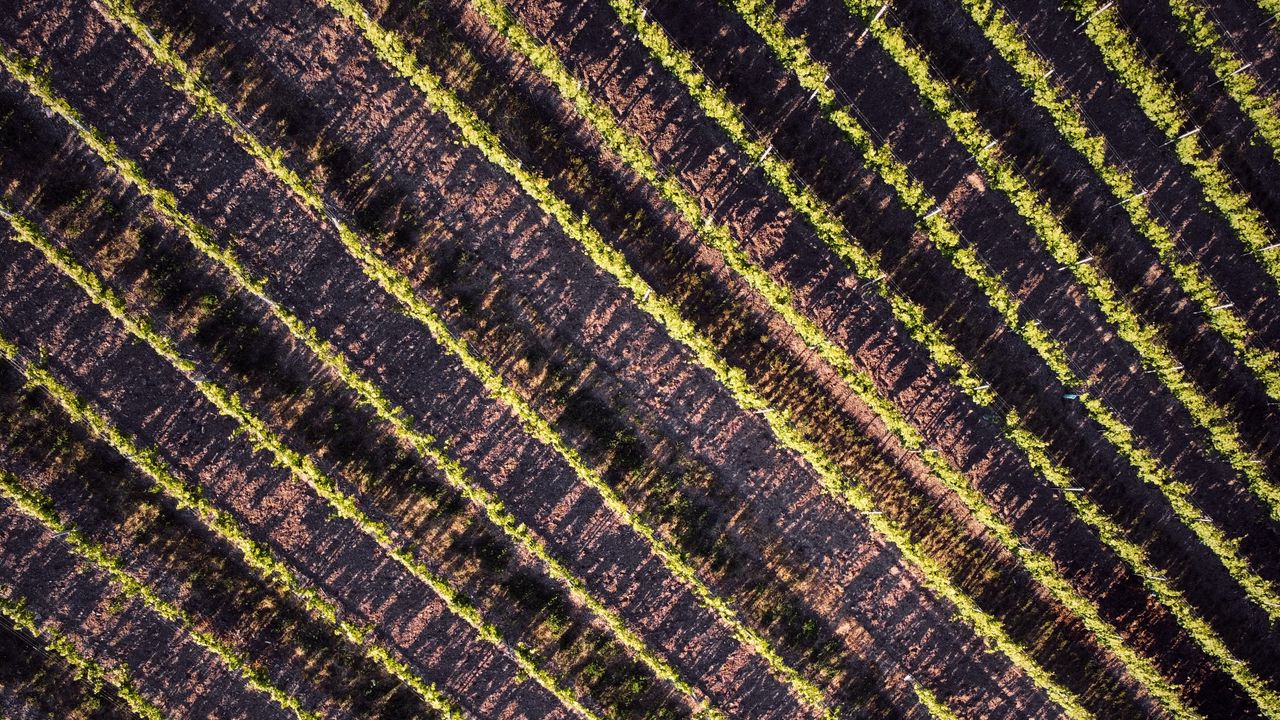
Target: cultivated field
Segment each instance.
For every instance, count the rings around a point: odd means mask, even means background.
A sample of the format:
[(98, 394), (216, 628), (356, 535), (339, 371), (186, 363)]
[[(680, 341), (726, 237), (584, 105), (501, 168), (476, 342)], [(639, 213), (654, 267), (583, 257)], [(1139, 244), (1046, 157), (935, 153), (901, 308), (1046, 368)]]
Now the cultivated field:
[(1280, 718), (1280, 0), (179, 0), (6, 0), (0, 29), (0, 720), (35, 718), (938, 718)]

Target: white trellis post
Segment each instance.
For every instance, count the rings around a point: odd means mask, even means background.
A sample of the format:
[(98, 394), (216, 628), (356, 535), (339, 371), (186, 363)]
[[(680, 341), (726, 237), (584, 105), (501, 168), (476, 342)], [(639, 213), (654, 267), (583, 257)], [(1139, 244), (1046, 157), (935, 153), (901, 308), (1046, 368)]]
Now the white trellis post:
[(888, 3), (886, 2), (880, 7), (871, 20), (867, 23), (867, 27), (859, 37), (857, 42), (860, 42), (870, 30), (871, 26), (880, 19), (883, 14), (888, 8)]
[(1110, 8), (1115, 2), (1109, 1), (1100, 7), (1087, 18), (1074, 28), (1073, 32), (1078, 31), (1084, 27), (1096, 17), (1103, 12)]

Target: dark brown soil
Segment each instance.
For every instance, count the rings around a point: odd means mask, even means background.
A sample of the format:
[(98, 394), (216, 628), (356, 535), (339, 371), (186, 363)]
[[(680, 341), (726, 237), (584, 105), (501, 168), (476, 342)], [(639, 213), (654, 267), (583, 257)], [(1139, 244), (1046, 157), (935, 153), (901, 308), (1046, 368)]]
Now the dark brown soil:
[(213, 718), (285, 718), (291, 716), (264, 696), (245, 688), (240, 677), (185, 635), (177, 626), (151, 613), (141, 602), (119, 595), (105, 575), (81, 564), (65, 543), (58, 540), (39, 523), (5, 502), (0, 517), (0, 534), (6, 550), (0, 557), (4, 583), (0, 590), (9, 601), (21, 601), (41, 626), (52, 627), (72, 641), (87, 658), (109, 667), (122, 667), (133, 676), (136, 688), (147, 700), (169, 714)]
[(297, 602), (267, 587), (237, 560), (237, 551), (211, 537), (192, 517), (157, 499), (149, 481), (110, 448), (88, 437), (84, 427), (71, 423), (42, 391), (21, 388), (21, 376), (7, 365), (0, 369), (4, 424), (3, 467), (29, 487), (53, 499), (61, 517), (108, 552), (127, 561), (127, 570), (204, 623), (204, 629), (231, 643), (243, 657), (254, 659), (281, 686), (289, 687), (312, 707), (328, 705), (333, 713), (369, 717), (430, 717), (434, 714), (410, 690), (338, 640), (330, 628), (312, 618)]
[[(382, 641), (401, 649), (423, 676), (478, 706), (505, 707), (518, 716), (540, 717), (554, 712), (555, 702), (531, 682), (515, 683), (516, 666), (504, 656), (479, 640), (466, 624), (449, 614), (428, 588), (414, 580), (351, 525), (339, 519), (282, 470), (273, 467), (242, 438), (227, 442), (234, 426), (143, 345), (128, 339), (102, 314), (24, 246), (7, 243), (6, 266), (6, 317), (24, 319), (23, 327), (6, 326), (6, 332), (34, 357), (36, 343), (58, 361), (50, 361), (50, 369), (87, 399), (102, 408), (126, 432), (154, 443), (167, 461), (185, 475), (196, 478), (217, 503), (237, 514), (252, 536), (267, 543), (305, 579), (319, 587), (357, 620), (376, 623), (383, 631)], [(471, 675), (453, 672), (459, 665), (477, 669)], [(71, 328), (47, 325), (72, 317)]]
[(1120, 2), (1116, 6), (1132, 38), (1183, 99), (1183, 107), (1200, 127), (1208, 146), (1220, 153), (1223, 164), (1255, 201), (1255, 206), (1267, 219), (1274, 234), (1280, 218), (1280, 167), (1269, 145), (1258, 137), (1256, 127), (1228, 92), (1213, 70), (1208, 56), (1197, 51), (1187, 40), (1167, 4)]
[[(322, 1), (145, 0), (138, 9), (211, 84), (239, 121), (283, 155), (443, 317), (648, 523), (690, 560), (705, 583), (849, 717), (927, 717), (912, 683), (919, 682), (963, 717), (1057, 717), (1057, 709), (1015, 664), (993, 652), (858, 513), (822, 492), (812, 471), (601, 270), (517, 184), (475, 150)], [(39, 58), (52, 86), (267, 283), (268, 291), (375, 383), (655, 650), (732, 717), (801, 718), (808, 710), (571, 470), (349, 258), (328, 221), (305, 209), (240, 146), (216, 117), (200, 113), (129, 35), (87, 4), (37, 0), (0, 19), (3, 44)], [(198, 374), (235, 389), (288, 445), (308, 455), (396, 538), (593, 709), (613, 717), (687, 717), (693, 705), (624, 651), (605, 629), (296, 341), (260, 301), (241, 291), (6, 74), (0, 80), (0, 184), (6, 202), (36, 222), (199, 365)], [(1149, 693), (1064, 609), (657, 193), (608, 151), (595, 131), (463, 0), (376, 0), (368, 8), (565, 199), (779, 408), (976, 600), (1100, 717), (1163, 716)], [(1044, 553), (1208, 717), (1254, 717), (1254, 706), (1001, 434), (994, 415), (965, 399), (889, 313), (625, 31), (604, 3), (515, 3), (510, 7), (618, 117), (777, 280), (1032, 548)], [(0, 330), (235, 516), (299, 574), (469, 712), (482, 717), (567, 717), (570, 713), (361, 532), (250, 443), (182, 376), (103, 313), (30, 247), (3, 238)], [(684, 45), (889, 272), (889, 281), (924, 309), (1098, 503), (1146, 549), (1239, 656), (1274, 686), (1280, 636), (1151, 488), (1145, 487), (1033, 353), (914, 226), (914, 221), (738, 18), (710, 1), (650, 4), (648, 13)], [(809, 0), (780, 8), (790, 31), (803, 35), (867, 123), (929, 188), (1101, 395), (1270, 579), (1280, 579), (1277, 527), (1077, 285), (1055, 263), (878, 47), (863, 39), (836, 0)], [(334, 717), (407, 717), (426, 713), (419, 700), (254, 576), (194, 519), (146, 492), (144, 478), (2, 369), (0, 459), (215, 631), (226, 634), (301, 700)], [(1051, 202), (1204, 387), (1246, 426), (1246, 441), (1277, 470), (1276, 409), (1171, 282), (1096, 179), (1024, 97), (977, 30), (932, 0), (918, 0), (891, 19), (913, 31)], [(1222, 220), (1198, 208), (1193, 183), (1157, 158), (1142, 171), (1162, 174), (1160, 201), (1184, 231), (1203, 234), (1192, 250), (1269, 343), (1280, 331), (1269, 285), (1243, 263)], [(182, 716), (244, 716), (260, 696), (208, 673), (174, 683), (144, 662), (146, 678)], [(131, 608), (110, 633), (79, 627), (90, 650), (130, 663), (161, 651), (190, 664), (184, 638), (161, 642)], [(57, 545), (4, 525), (0, 556), (35, 584)], [(102, 612), (102, 587), (47, 598), (66, 613)], [(38, 429), (48, 426), (65, 439), (46, 449)], [(1235, 160), (1259, 172), (1257, 158), (1242, 149)]]
[(107, 688), (96, 691), (86, 682), (76, 677), (74, 668), (59, 656), (48, 650), (44, 639), (17, 628), (6, 618), (0, 618), (0, 697), (4, 697), (0, 709), (6, 717), (16, 720), (33, 720), (50, 717), (62, 717), (71, 720), (103, 720), (127, 718), (131, 715), (124, 703)]

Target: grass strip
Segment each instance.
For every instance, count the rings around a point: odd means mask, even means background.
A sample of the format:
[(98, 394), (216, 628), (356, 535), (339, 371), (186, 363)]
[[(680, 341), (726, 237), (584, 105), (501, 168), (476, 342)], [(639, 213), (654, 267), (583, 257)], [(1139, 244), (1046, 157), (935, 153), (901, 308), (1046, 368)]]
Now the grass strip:
[(24, 513), (40, 523), (50, 533), (58, 536), (79, 556), (110, 577), (125, 597), (139, 600), (153, 613), (182, 627), (195, 642), (219, 658), (222, 663), (241, 676), (249, 687), (267, 696), (274, 702), (301, 720), (319, 720), (320, 715), (303, 707), (298, 700), (275, 685), (267, 673), (252, 665), (229, 645), (212, 634), (200, 628), (198, 623), (189, 613), (166, 600), (127, 571), (120, 560), (82, 534), (77, 527), (59, 517), (51, 499), (34, 490), (23, 487), (18, 478), (0, 469), (0, 493)]

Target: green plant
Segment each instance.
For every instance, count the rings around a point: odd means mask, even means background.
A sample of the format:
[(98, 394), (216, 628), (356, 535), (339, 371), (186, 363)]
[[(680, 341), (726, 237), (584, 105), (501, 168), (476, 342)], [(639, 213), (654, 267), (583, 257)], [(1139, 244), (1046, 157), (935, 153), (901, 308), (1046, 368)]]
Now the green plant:
[(1138, 48), (1119, 23), (1114, 8), (1101, 6), (1097, 0), (1067, 0), (1066, 5), (1083, 24), (1083, 31), (1100, 51), (1104, 61), (1122, 85), (1133, 93), (1141, 109), (1171, 143), (1179, 159), (1200, 183), (1207, 198), (1232, 227), (1245, 246), (1258, 260), (1274, 282), (1280, 283), (1280, 246), (1276, 246), (1276, 239), (1267, 229), (1261, 215), (1252, 205), (1248, 196), (1235, 188), (1230, 178), (1217, 161), (1215, 155), (1204, 148), (1198, 135), (1194, 133), (1195, 125), (1181, 109), (1181, 102), (1175, 90), (1160, 77), (1157, 71), (1146, 62)]
[(155, 614), (182, 627), (192, 640), (219, 658), (226, 666), (239, 674), (251, 688), (266, 695), (279, 706), (291, 712), (300, 720), (318, 720), (319, 715), (304, 708), (297, 698), (283, 691), (273, 683), (267, 673), (252, 664), (232, 647), (201, 627), (200, 623), (188, 613), (160, 596), (153, 590), (126, 570), (120, 560), (84, 536), (77, 528), (60, 517), (51, 499), (34, 490), (24, 487), (14, 475), (0, 469), (0, 493), (24, 513), (44, 526), (48, 532), (59, 535), (74, 552), (109, 577), (120, 592), (120, 597), (138, 600)]
[(396, 541), (389, 527), (366, 514), (353, 497), (347, 494), (307, 456), (292, 449), (258, 417), (249, 410), (238, 393), (198, 374), (196, 362), (181, 353), (173, 341), (156, 330), (149, 318), (136, 316), (101, 279), (43, 236), (32, 223), (6, 209), (4, 213), (18, 238), (42, 252), (47, 261), (80, 287), (91, 300), (118, 321), (128, 333), (143, 342), (188, 379), (217, 410), (237, 424), (237, 433), (243, 433), (256, 450), (268, 452), (274, 459), (323, 498), (334, 512), (371, 538), (412, 575), (433, 590), (449, 610), (473, 627), (480, 637), (511, 657), (521, 669), (551, 692), (567, 706), (587, 718), (596, 717), (542, 668), (532, 653), (511, 647), (496, 627), (484, 620), (472, 602), (414, 556), (411, 551)]
[[(196, 248), (223, 267), (237, 284), (263, 301), (288, 330), (383, 419), (391, 424), (397, 436), (441, 470), (448, 482), (482, 510), (491, 521), (545, 565), (550, 575), (607, 624), (613, 634), (660, 678), (665, 679), (716, 717), (704, 695), (688, 684), (667, 661), (648, 648), (641, 637), (590, 593), (584, 582), (552, 555), (544, 543), (514, 517), (500, 500), (469, 477), (464, 467), (447, 454), (444, 442), (418, 429), (409, 414), (391, 402), (382, 389), (356, 372), (344, 356), (295, 315), (273, 299), (264, 280), (251, 275), (231, 250), (215, 242), (212, 232), (179, 209), (175, 196), (149, 182), (134, 161), (124, 158), (110, 143), (83, 124), (65, 102), (53, 97), (43, 99), (80, 131), (82, 139), (151, 201), (159, 214), (183, 233)], [(347, 250), (361, 263), (364, 271), (402, 304), (406, 314), (425, 325), (436, 339), (482, 381), (493, 396), (513, 408), (531, 434), (566, 456), (575, 472), (605, 497), (605, 503), (651, 542), (657, 535), (627, 508), (600, 477), (563, 440), (545, 420), (481, 358), (453, 334), (437, 311), (419, 297), (408, 280), (378, 255), (346, 223), (331, 217)], [(326, 203), (314, 188), (286, 166), (280, 149), (269, 149), (231, 118), (229, 110), (161, 36), (153, 34), (127, 2), (107, 2), (114, 18), (131, 29), (156, 57), (182, 76), (185, 90), (199, 105), (227, 122), (243, 146), (291, 189), (302, 205), (328, 216)], [(691, 568), (682, 576), (681, 559), (673, 549), (658, 546), (657, 555), (676, 569), (676, 577), (696, 579)], [(331, 501), (338, 514), (357, 510), (335, 493)], [(552, 683), (546, 672), (526, 670), (531, 676)], [(388, 528), (370, 526), (374, 532), (389, 532)], [(378, 542), (392, 542), (388, 533)]]
[(22, 599), (15, 600), (8, 597), (0, 597), (0, 613), (6, 616), (18, 629), (23, 630), (38, 638), (46, 638), (46, 648), (64, 659), (76, 672), (78, 677), (84, 680), (97, 692), (105, 685), (110, 685), (133, 713), (144, 720), (165, 720), (165, 714), (137, 690), (131, 679), (128, 667), (123, 665), (107, 668), (83, 654), (72, 640), (58, 630), (47, 624), (42, 626), (25, 606)]
[(1216, 75), (1229, 94), (1255, 125), (1258, 133), (1271, 150), (1276, 159), (1280, 161), (1280, 120), (1275, 111), (1280, 99), (1273, 95), (1263, 95), (1257, 78), (1226, 44), (1205, 7), (1194, 0), (1169, 0), (1170, 7), (1184, 34), (1193, 47), (1207, 57)]
[(265, 580), (289, 592), (309, 611), (334, 627), (334, 633), (359, 647), (366, 656), (378, 663), (410, 687), (447, 720), (462, 720), (463, 716), (450, 700), (433, 685), (419, 678), (408, 665), (399, 660), (373, 638), (371, 630), (341, 619), (336, 606), (321, 596), (319, 592), (304, 583), (264, 545), (251, 539), (231, 514), (216, 507), (209, 501), (199, 486), (184, 482), (172, 471), (156, 449), (138, 445), (43, 367), (27, 361), (19, 347), (4, 336), (0, 336), (0, 354), (15, 365), (31, 384), (45, 390), (73, 420), (82, 423), (156, 483), (158, 489), (173, 500), (179, 509), (189, 509), (212, 531), (239, 551), (248, 565)]
[[(464, 140), (479, 149), (489, 160), (513, 177), (560, 225), (568, 236), (576, 240), (596, 265), (614, 277), (632, 295), (637, 306), (665, 327), (671, 337), (689, 347), (701, 365), (710, 369), (745, 411), (768, 410), (768, 404), (750, 384), (742, 370), (727, 364), (716, 352), (711, 342), (686, 319), (670, 301), (655, 292), (628, 264), (621, 252), (604, 242), (587, 217), (577, 214), (566, 201), (552, 193), (546, 180), (529, 170), (505, 150), (494, 132), (442, 85), (437, 77), (419, 64), (399, 36), (375, 24), (359, 5), (349, 0), (330, 0), (331, 5), (354, 23), (385, 62), (425, 94), (433, 107), (446, 114), (460, 131)], [(1025, 667), (1039, 667), (997, 622), (950, 582), (940, 568), (919, 549), (903, 530), (879, 515), (867, 514), (871, 527), (897, 545), (908, 561), (920, 568), (927, 586), (956, 605), (963, 617), (999, 648)], [(784, 412), (776, 411), (763, 415), (777, 439), (809, 462), (827, 492), (865, 513), (875, 512), (869, 492), (848, 482), (826, 453), (803, 437)], [(821, 695), (811, 683), (786, 666), (757, 634), (738, 636), (763, 655), (801, 697), (816, 707), (821, 707)], [(1078, 708), (1079, 717), (1089, 714), (1042, 672), (1038, 677), (1054, 698), (1066, 707)]]
[[(608, 108), (595, 101), (547, 46), (539, 42), (515, 20), (499, 0), (471, 0), (495, 28), (546, 77), (551, 80), (576, 109), (602, 136), (611, 150), (669, 201), (707, 244), (718, 251), (730, 267), (778, 313), (810, 348), (831, 365), (854, 394), (867, 404), (908, 449), (919, 449), (926, 444), (922, 436), (878, 389), (870, 376), (856, 367), (851, 357), (825, 335), (819, 327), (795, 307), (790, 292), (751, 260), (733, 238), (728, 228), (703, 215), (697, 198), (675, 178), (661, 172), (641, 140), (621, 128)], [(942, 455), (928, 450), (921, 455), (936, 477), (961, 500), (973, 515), (1027, 568), (1028, 572), (1070, 610), (1142, 680), (1155, 688), (1169, 705), (1178, 706), (1177, 691), (1158, 674), (1150, 660), (1129, 649), (1112, 626), (1101, 618), (1093, 603), (1076, 592), (1047, 557), (1026, 547), (1013, 531)], [(776, 30), (780, 28), (758, 8), (754, 26)], [(772, 48), (780, 38), (780, 33), (769, 42)]]

